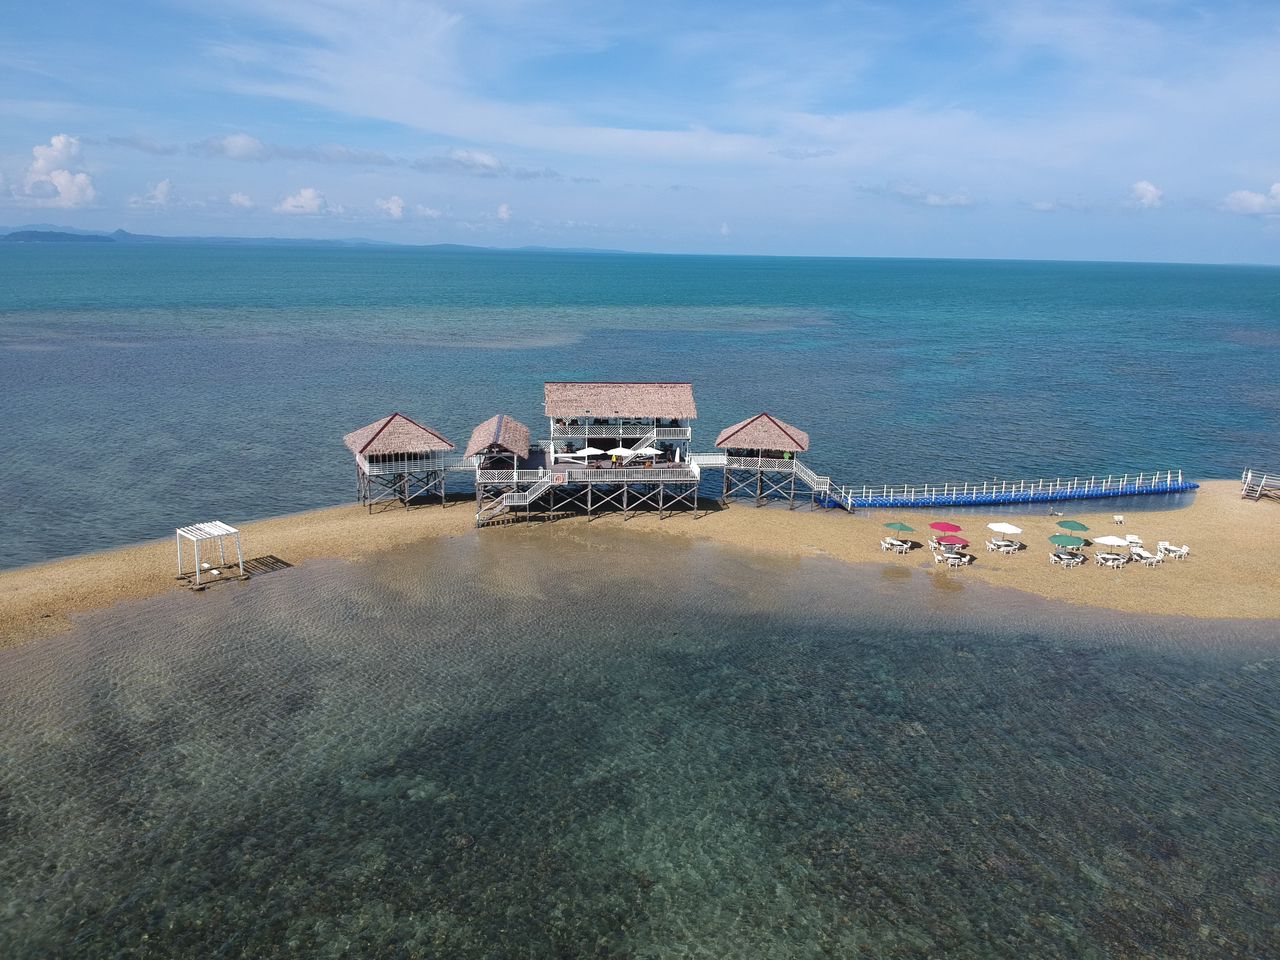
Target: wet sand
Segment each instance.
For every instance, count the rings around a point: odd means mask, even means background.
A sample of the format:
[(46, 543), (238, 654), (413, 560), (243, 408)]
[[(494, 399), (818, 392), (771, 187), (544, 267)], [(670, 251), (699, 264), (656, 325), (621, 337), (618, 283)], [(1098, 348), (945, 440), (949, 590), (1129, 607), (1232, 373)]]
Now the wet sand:
[[(1047, 536), (1060, 530), (1041, 504), (1026, 515), (966, 515), (958, 519), (977, 561), (963, 569), (939, 569), (927, 548), (898, 556), (879, 549), (886, 521), (902, 520), (918, 530), (910, 536), (922, 542), (930, 520), (951, 519), (946, 511), (868, 510), (851, 515), (836, 511), (761, 509), (741, 504), (699, 515), (677, 514), (660, 521), (653, 515), (601, 515), (590, 523), (592, 531), (618, 527), (663, 537), (694, 539), (785, 557), (828, 556), (852, 563), (873, 563), (941, 578), (957, 585), (972, 579), (1056, 600), (1134, 613), (1212, 618), (1280, 619), (1280, 562), (1274, 548), (1280, 531), (1280, 503), (1242, 501), (1235, 481), (1205, 482), (1189, 508), (1128, 514), (1125, 527), (1115, 526), (1108, 501), (1098, 501), (1091, 512), (1071, 515), (1091, 528), (1086, 536), (1137, 534), (1153, 552), (1158, 539), (1192, 545), (1191, 557), (1149, 569), (1133, 563), (1120, 570), (1103, 569), (1090, 563), (1071, 571), (1049, 564)], [(168, 539), (0, 572), (0, 646), (9, 646), (66, 630), (77, 614), (178, 589), (173, 539)], [(463, 500), (443, 508), (392, 509), (370, 516), (361, 506), (342, 506), (240, 525), (247, 558), (297, 565), (322, 556), (358, 560), (394, 547), (436, 537), (536, 538), (547, 528), (540, 522), (474, 529), (473, 501)], [(985, 551), (986, 523), (997, 519), (1020, 525), (1028, 549), (1010, 557)], [(556, 520), (557, 529), (587, 527), (584, 518)], [(251, 582), (213, 585), (218, 590), (253, 589)]]

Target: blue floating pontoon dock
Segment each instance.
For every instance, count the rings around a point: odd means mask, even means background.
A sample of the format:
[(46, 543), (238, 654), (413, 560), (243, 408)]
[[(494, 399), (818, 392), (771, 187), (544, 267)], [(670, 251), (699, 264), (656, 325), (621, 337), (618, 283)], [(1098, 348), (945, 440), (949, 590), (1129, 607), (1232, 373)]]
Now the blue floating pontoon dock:
[(1119, 475), (1010, 481), (995, 480), (982, 482), (912, 485), (893, 485), (832, 488), (818, 501), (826, 506), (847, 509), (881, 507), (924, 507), (1009, 505), (1186, 492), (1197, 489), (1198, 484), (1185, 479), (1181, 470)]

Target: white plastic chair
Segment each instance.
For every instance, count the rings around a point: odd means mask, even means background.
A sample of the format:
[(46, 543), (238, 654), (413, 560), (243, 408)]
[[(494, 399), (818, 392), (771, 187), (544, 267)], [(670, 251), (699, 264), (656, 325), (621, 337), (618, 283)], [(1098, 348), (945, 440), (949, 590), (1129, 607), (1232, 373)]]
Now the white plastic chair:
[(1125, 519), (1123, 515), (1113, 515), (1113, 520), (1116, 525), (1124, 525)]

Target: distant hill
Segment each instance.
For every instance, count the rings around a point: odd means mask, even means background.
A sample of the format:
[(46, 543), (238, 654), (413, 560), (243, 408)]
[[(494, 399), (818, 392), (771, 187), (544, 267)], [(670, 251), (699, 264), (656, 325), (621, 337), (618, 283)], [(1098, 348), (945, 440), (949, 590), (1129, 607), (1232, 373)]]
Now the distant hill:
[(169, 236), (138, 234), (121, 229), (109, 233), (89, 231), (49, 224), (30, 224), (17, 227), (0, 227), (0, 242), (50, 243), (107, 242), (136, 245), (189, 245), (323, 247), (377, 247), (424, 250), (437, 253), (504, 252), (527, 254), (618, 254), (626, 251), (583, 248), (561, 248), (534, 246), (507, 248), (449, 243), (429, 244), (401, 244), (362, 238), (330, 239), (311, 239), (264, 237), (192, 236)]
[(20, 230), (0, 236), (0, 242), (41, 243), (107, 243), (114, 242), (112, 237), (100, 234), (85, 234), (43, 230)]

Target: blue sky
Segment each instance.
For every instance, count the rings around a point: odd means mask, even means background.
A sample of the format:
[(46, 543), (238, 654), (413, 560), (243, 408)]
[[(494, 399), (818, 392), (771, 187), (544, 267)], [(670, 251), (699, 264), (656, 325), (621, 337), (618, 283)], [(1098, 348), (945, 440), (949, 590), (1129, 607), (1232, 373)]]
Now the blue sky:
[(0, 224), (40, 222), (168, 234), (369, 238), (416, 243), (582, 246), (652, 251), (881, 256), (1018, 257), (1280, 263), (1280, 4), (1018, 0), (874, 3), (473, 0), (466, 3), (333, 0), (135, 0), (123, 4), (48, 0), (11, 9), (0, 42)]

